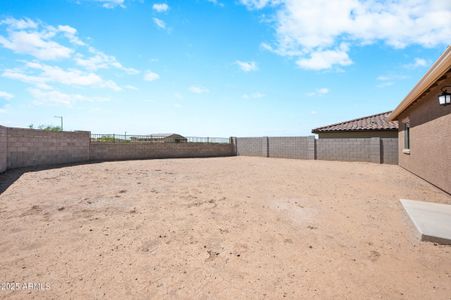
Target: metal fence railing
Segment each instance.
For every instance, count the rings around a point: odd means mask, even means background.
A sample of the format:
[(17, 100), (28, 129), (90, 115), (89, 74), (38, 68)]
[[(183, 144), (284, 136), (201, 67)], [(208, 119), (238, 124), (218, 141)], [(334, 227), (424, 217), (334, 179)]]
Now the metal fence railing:
[(231, 138), (213, 137), (193, 137), (191, 136), (187, 137), (176, 134), (168, 135), (146, 135), (112, 134), (91, 134), (91, 142), (118, 143), (210, 143), (231, 144)]

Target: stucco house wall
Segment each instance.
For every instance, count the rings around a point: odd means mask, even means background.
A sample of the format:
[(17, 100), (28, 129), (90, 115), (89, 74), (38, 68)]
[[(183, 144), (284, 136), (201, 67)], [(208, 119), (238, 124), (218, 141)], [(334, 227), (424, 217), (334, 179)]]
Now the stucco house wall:
[[(449, 72), (448, 77), (437, 86), (431, 88), (429, 93), (419, 98), (417, 102), (413, 104), (398, 116), (399, 126), (399, 165), (440, 188), (451, 194), (451, 105), (445, 106), (439, 105), (437, 98), (441, 91), (442, 86), (451, 85), (451, 77)], [(404, 139), (403, 122), (409, 122), (410, 126), (410, 153), (404, 151)]]

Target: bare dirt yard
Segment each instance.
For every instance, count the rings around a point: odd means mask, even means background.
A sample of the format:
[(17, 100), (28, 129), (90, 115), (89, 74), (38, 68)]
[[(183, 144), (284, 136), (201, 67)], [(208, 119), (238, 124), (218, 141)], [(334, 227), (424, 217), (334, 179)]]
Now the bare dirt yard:
[[(413, 228), (399, 202), (399, 198), (451, 203), (450, 196), (397, 166), (359, 163), (236, 157), (226, 158), (152, 160), (101, 163), (65, 167), (24, 173), (0, 195), (0, 282), (41, 283), (46, 288), (42, 290), (0, 290), (0, 297), (18, 299), (29, 297), (63, 299), (91, 299), (96, 298), (119, 299), (177, 298), (220, 299), (302, 298), (307, 299), (451, 299), (451, 247), (418, 241)], [(3, 181), (13, 178), (18, 170), (0, 176)]]

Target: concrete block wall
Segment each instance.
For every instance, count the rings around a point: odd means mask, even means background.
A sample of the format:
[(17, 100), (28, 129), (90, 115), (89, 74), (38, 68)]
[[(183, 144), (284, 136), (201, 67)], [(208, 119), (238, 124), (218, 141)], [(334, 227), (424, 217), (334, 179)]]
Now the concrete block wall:
[(237, 155), (248, 156), (260, 156), (267, 157), (268, 153), (268, 137), (242, 137), (236, 139), (236, 146), (237, 150), (236, 151)]
[(335, 139), (331, 138), (317, 140), (312, 136), (308, 137), (267, 137), (245, 138), (237, 138), (237, 155), (285, 158), (330, 160), (347, 161), (357, 161), (379, 163), (397, 164), (398, 159), (397, 148), (397, 138), (339, 138)]
[(268, 137), (268, 157), (284, 158), (307, 159), (314, 159), (314, 146), (315, 140), (313, 136), (311, 137)]
[(379, 154), (380, 144), (378, 149), (377, 143), (371, 139), (363, 138), (352, 138), (350, 139), (317, 139), (317, 159), (322, 160), (354, 161), (371, 162), (381, 163), (376, 154)]
[(214, 157), (231, 156), (235, 155), (235, 145), (231, 144), (187, 143), (114, 143), (92, 142), (90, 145), (90, 161), (122, 160), (139, 159), (176, 158)]
[(7, 128), (7, 169), (15, 168), (70, 163), (89, 161), (89, 154), (90, 132), (52, 132), (32, 129), (14, 128)]
[(0, 127), (0, 173), (1, 173), (7, 170), (7, 127), (1, 126)]
[(382, 156), (381, 154), (382, 159), (381, 163), (388, 164), (398, 164), (398, 138), (381, 138), (381, 145)]

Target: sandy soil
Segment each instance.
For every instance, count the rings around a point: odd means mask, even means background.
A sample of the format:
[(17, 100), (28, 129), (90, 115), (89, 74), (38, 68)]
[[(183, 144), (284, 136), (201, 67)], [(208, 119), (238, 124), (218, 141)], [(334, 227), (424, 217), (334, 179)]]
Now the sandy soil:
[[(0, 291), (0, 297), (18, 299), (27, 296), (39, 298), (117, 299), (180, 298), (230, 298), (285, 298), (326, 299), (335, 298), (370, 299), (451, 299), (451, 247), (417, 241), (414, 231), (399, 202), (399, 198), (451, 203), (451, 197), (397, 166), (356, 163), (235, 157), (229, 158), (157, 160), (100, 163), (25, 173), (0, 196), (0, 254), (0, 282), (30, 282), (44, 284), (45, 290)], [(0, 179), (4, 180), (18, 173), (11, 172)]]

